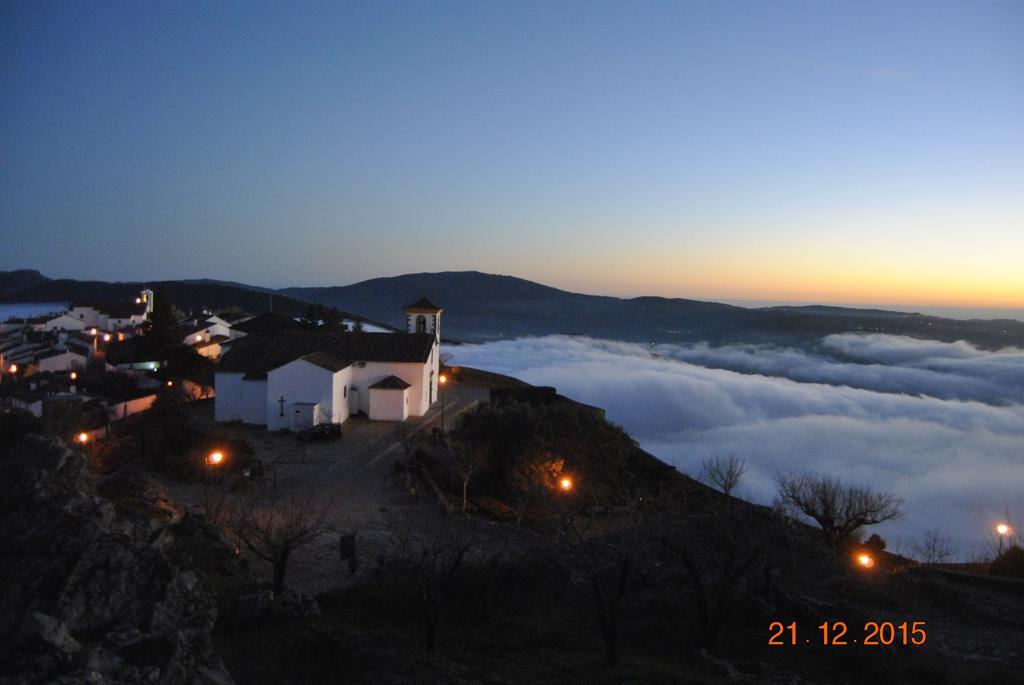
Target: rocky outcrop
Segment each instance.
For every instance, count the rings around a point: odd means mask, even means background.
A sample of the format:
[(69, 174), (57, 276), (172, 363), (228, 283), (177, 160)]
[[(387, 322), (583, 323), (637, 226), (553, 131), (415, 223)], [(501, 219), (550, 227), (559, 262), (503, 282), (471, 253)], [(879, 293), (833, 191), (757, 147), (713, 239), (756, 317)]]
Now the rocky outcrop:
[(211, 644), (210, 633), (216, 618), (216, 603), (189, 564), (168, 554), (175, 542), (173, 533), (162, 519), (125, 511), (95, 493), (83, 455), (60, 444), (32, 438), (0, 456), (0, 630), (0, 683), (97, 683), (224, 684), (232, 682)]

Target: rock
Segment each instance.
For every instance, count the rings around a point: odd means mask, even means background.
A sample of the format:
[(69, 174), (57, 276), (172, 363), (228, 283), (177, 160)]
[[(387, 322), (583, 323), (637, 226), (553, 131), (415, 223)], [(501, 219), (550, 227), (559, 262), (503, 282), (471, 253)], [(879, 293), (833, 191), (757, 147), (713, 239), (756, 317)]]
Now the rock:
[(273, 613), (278, 616), (300, 617), (303, 616), (320, 615), (320, 610), (316, 599), (301, 592), (285, 589), (279, 597), (275, 598), (273, 605)]
[(690, 659), (693, 663), (701, 665), (718, 676), (729, 678), (735, 678), (740, 675), (739, 671), (731, 664), (710, 654), (705, 648), (700, 648), (693, 651)]
[(32, 617), (34, 631), (41, 639), (61, 652), (69, 654), (81, 650), (81, 645), (68, 632), (65, 624), (58, 619), (40, 612), (33, 612)]
[(218, 682), (207, 674), (215, 672), (224, 684), (231, 681), (212, 645), (210, 634), (217, 615), (214, 599), (190, 567), (187, 557), (173, 559), (166, 553), (175, 538), (163, 521), (174, 521), (173, 510), (150, 485), (148, 490), (158, 503), (158, 517), (148, 505), (129, 511), (97, 495), (83, 455), (54, 442), (32, 437), (0, 454), (0, 549), (0, 576), (5, 580), (0, 587), (0, 680), (21, 683), (123, 683), (158, 682), (162, 685), (187, 685), (194, 682)]
[(262, 590), (257, 592), (240, 596), (236, 599), (232, 614), (234, 619), (245, 621), (256, 620), (270, 613), (274, 602), (273, 593), (269, 590)]
[(174, 524), (180, 521), (184, 513), (184, 509), (175, 503), (163, 484), (140, 468), (134, 467), (125, 467), (102, 479), (96, 486), (97, 492), (108, 499), (127, 508), (154, 519), (157, 523)]

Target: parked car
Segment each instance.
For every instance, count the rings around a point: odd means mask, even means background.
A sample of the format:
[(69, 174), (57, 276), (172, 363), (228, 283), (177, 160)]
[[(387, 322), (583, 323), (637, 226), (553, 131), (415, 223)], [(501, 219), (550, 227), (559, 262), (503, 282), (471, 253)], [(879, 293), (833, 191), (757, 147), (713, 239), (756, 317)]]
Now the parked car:
[(320, 424), (304, 430), (297, 432), (296, 435), (301, 442), (312, 442), (339, 439), (342, 435), (342, 429), (340, 424)]

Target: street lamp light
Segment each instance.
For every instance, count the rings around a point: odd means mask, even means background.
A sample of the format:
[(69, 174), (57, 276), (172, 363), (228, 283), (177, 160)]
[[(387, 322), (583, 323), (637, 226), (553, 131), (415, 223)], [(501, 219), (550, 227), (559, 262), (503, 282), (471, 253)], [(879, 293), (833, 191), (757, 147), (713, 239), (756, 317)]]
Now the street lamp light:
[(560, 479), (559, 484), (560, 489), (564, 492), (568, 492), (572, 490), (574, 483), (570, 477), (564, 477)]
[(445, 398), (443, 390), (447, 382), (447, 375), (441, 374), (438, 379), (439, 381), (439, 391), (441, 402), (441, 430), (442, 436), (445, 432)]
[(209, 484), (210, 468), (218, 465), (222, 463), (224, 459), (224, 454), (219, 451), (213, 451), (205, 459), (205, 463), (207, 467), (204, 471), (203, 481), (204, 483), (204, 513), (208, 518), (209, 512)]
[(998, 523), (995, 528), (998, 538), (998, 556), (1002, 557), (1004, 539), (1008, 538), (1013, 532), (1011, 527), (1005, 523)]
[(856, 556), (856, 563), (861, 567), (865, 569), (869, 569), (875, 566), (875, 562), (874, 558), (869, 554), (865, 553), (861, 553)]
[(88, 438), (89, 438), (88, 434), (84, 432), (80, 432), (77, 436), (77, 441), (83, 445), (88, 442)]

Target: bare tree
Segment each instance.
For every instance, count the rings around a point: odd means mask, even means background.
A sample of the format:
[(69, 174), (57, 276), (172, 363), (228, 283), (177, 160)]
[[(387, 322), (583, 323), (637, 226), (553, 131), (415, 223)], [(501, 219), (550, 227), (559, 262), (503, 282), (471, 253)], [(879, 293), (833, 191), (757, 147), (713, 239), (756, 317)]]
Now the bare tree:
[(251, 503), (243, 509), (235, 510), (231, 526), (240, 542), (257, 557), (271, 564), (273, 569), (273, 591), (276, 597), (283, 593), (288, 562), (293, 552), (316, 541), (326, 532), (325, 510), (308, 499), (300, 497), (291, 497), (261, 506)]
[(763, 595), (770, 590), (772, 573), (777, 561), (772, 559), (772, 550), (786, 546), (780, 537), (784, 532), (777, 525), (779, 520), (769, 512), (758, 512), (747, 508), (697, 509), (687, 506), (685, 499), (670, 493), (650, 503), (647, 509), (648, 524), (654, 538), (666, 552), (663, 565), (659, 570), (666, 582), (678, 584), (692, 596), (696, 610), (700, 644), (710, 650), (719, 646), (725, 624), (746, 598), (755, 593)]
[(612, 534), (588, 530), (593, 519), (585, 520), (568, 511), (553, 525), (562, 547), (568, 554), (573, 564), (586, 578), (591, 590), (603, 644), (607, 666), (617, 666), (619, 662), (620, 627), (622, 610), (638, 561), (640, 545), (636, 527)]
[(748, 469), (745, 459), (737, 458), (734, 454), (727, 457), (714, 457), (703, 462), (700, 476), (700, 480), (718, 489), (726, 496), (730, 496), (744, 476)]
[(462, 511), (466, 513), (468, 502), (468, 492), (471, 479), (486, 466), (490, 455), (485, 447), (462, 444), (458, 444), (448, 451), (451, 465), (460, 480), (462, 493)]
[(924, 533), (919, 540), (915, 541), (911, 548), (912, 552), (923, 564), (934, 564), (946, 562), (952, 557), (953, 551), (950, 537), (937, 530), (929, 530)]
[(422, 431), (416, 426), (407, 422), (400, 422), (395, 428), (393, 432), (393, 437), (401, 445), (406, 462), (410, 461), (418, 448), (423, 444), (425, 437)]
[(391, 550), (381, 561), (383, 569), (398, 580), (411, 586), (422, 602), (424, 627), (425, 649), (432, 654), (436, 649), (438, 632), (447, 606), (459, 588), (460, 575), (470, 552), (479, 542), (471, 526), (475, 522), (448, 520), (413, 521), (410, 517), (403, 524), (393, 525), (395, 536)]
[(779, 497), (782, 504), (792, 507), (817, 522), (827, 543), (835, 548), (840, 548), (859, 530), (865, 526), (878, 524), (901, 516), (902, 500), (893, 494), (875, 491), (869, 488), (843, 485), (838, 479), (807, 474), (784, 476), (780, 474), (777, 478)]

